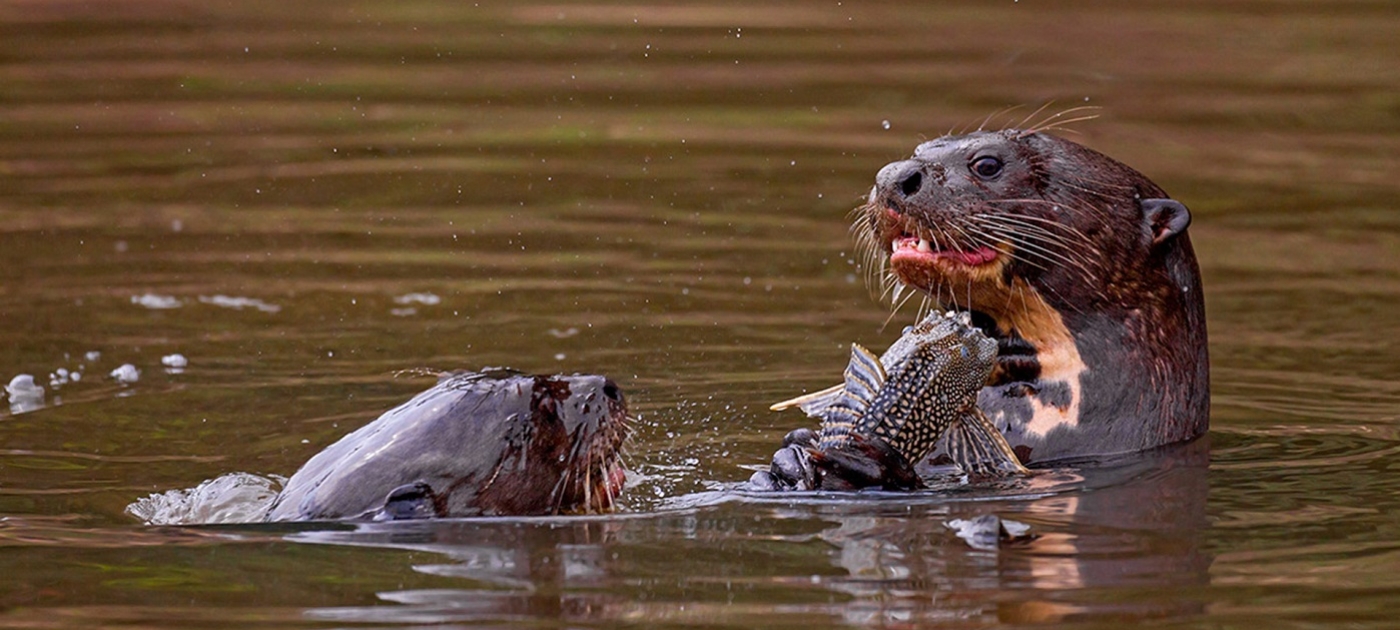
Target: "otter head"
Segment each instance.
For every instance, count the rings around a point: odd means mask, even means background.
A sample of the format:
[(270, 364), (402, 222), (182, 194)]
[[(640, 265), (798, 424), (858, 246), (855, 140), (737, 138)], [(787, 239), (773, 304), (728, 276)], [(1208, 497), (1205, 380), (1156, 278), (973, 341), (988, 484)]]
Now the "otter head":
[(482, 461), (495, 461), (488, 476), (462, 477), (472, 488), (466, 495), (473, 509), (487, 515), (550, 514), (609, 510), (622, 487), (625, 473), (619, 455), (627, 433), (626, 403), (619, 387), (609, 378), (595, 375), (550, 376), (526, 375), (506, 371), (493, 387), (510, 391), (503, 397), (516, 399), (519, 406), (511, 413), (479, 416), (476, 421), (495, 426), (482, 426), (477, 438), (484, 441), (466, 448)]
[(889, 164), (879, 171), (867, 204), (857, 211), (853, 232), (897, 300), (905, 286), (920, 290), (938, 308), (971, 311), (974, 323), (999, 342), (1001, 355), (980, 402), (1025, 460), (1131, 451), (1194, 437), (1204, 432), (1208, 405), (1204, 318), (1198, 269), (1186, 233), (1191, 213), (1140, 173), (1101, 154), (1064, 139), (1035, 132), (1011, 129), (940, 138), (918, 145), (912, 158)]
[(266, 517), (270, 521), (354, 518), (385, 520), (434, 517), (554, 514), (608, 509), (626, 481), (620, 451), (628, 433), (628, 418), (623, 395), (614, 381), (598, 375), (543, 376), (490, 367), (482, 371), (449, 373), (435, 386), (334, 443), (310, 459), (287, 483)]

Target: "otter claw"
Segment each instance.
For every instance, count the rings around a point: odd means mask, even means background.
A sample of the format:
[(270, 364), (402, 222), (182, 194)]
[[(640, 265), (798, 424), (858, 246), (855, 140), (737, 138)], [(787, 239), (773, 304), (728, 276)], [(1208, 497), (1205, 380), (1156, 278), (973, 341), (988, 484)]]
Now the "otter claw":
[(748, 484), (749, 489), (757, 491), (795, 491), (810, 490), (816, 487), (816, 471), (811, 460), (809, 449), (814, 448), (819, 440), (816, 432), (809, 428), (799, 428), (790, 432), (784, 437), (781, 448), (774, 453), (769, 470), (755, 472), (750, 478)]
[(816, 432), (809, 428), (799, 428), (793, 430), (786, 434), (783, 440), (783, 447), (795, 446), (808, 447), (815, 447), (818, 442), (818, 436)]
[(795, 444), (785, 446), (774, 454), (770, 470), (771, 475), (782, 483), (788, 490), (812, 490), (815, 485), (815, 471), (807, 447)]
[(811, 459), (810, 450), (816, 447), (818, 440), (818, 434), (810, 428), (799, 428), (788, 433), (783, 440), (783, 446), (774, 453), (768, 470), (760, 470), (752, 474), (747, 484), (747, 490), (768, 492), (813, 490), (816, 486), (816, 470)]

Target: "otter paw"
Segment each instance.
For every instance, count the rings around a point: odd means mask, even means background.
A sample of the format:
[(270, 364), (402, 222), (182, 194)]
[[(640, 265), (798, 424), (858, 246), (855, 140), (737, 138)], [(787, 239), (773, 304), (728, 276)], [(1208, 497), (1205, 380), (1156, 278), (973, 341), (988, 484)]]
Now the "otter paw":
[(808, 448), (797, 444), (792, 444), (782, 447), (773, 455), (769, 473), (789, 490), (812, 490), (815, 486), (815, 474)]
[(757, 471), (750, 477), (746, 489), (757, 491), (797, 491), (810, 490), (815, 487), (815, 470), (812, 465), (809, 452), (816, 442), (816, 433), (808, 429), (796, 429), (785, 436), (782, 447), (777, 450), (772, 457), (769, 469)]
[(876, 437), (853, 434), (845, 441), (833, 447), (812, 452), (809, 458), (810, 464), (815, 470), (814, 487), (825, 490), (846, 491), (874, 488), (896, 491), (908, 491), (925, 487), (911, 464), (897, 451), (882, 439)]
[(816, 431), (809, 428), (799, 428), (793, 430), (786, 434), (783, 440), (783, 446), (816, 447), (819, 437)]

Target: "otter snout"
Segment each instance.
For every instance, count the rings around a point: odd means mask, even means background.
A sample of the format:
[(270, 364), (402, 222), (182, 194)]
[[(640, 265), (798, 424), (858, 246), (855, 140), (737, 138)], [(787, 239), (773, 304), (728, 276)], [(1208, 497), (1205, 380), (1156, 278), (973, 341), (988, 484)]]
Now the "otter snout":
[(931, 194), (931, 188), (943, 184), (945, 177), (943, 165), (919, 160), (904, 160), (888, 164), (877, 173), (875, 189), (872, 193), (872, 198), (893, 201), (914, 201), (921, 197)]
[(888, 164), (879, 171), (876, 178), (876, 187), (881, 196), (888, 198), (906, 199), (917, 195), (923, 188), (925, 175), (922, 163), (912, 160), (905, 160)]

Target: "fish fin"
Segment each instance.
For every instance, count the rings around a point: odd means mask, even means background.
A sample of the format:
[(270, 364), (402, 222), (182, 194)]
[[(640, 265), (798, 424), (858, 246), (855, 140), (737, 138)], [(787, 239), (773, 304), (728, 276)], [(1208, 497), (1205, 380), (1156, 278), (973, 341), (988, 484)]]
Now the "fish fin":
[(966, 472), (973, 475), (988, 476), (1029, 475), (1030, 471), (1023, 466), (1003, 436), (980, 410), (973, 406), (971, 411), (960, 416), (950, 426), (945, 438), (945, 449), (950, 458)]
[(887, 377), (885, 369), (879, 358), (869, 350), (858, 344), (853, 343), (850, 362), (844, 373), (845, 379), (842, 399), (858, 402), (862, 409), (868, 406), (879, 390), (883, 387)]
[[(852, 409), (858, 411), (863, 409), (884, 384), (886, 373), (877, 356), (858, 344), (852, 344), (851, 360), (846, 369), (844, 383), (777, 403), (770, 406), (770, 411), (783, 411), (797, 406), (810, 416), (822, 418), (823, 412), (839, 402), (847, 402)], [(852, 400), (860, 402), (854, 405), (849, 404)]]
[(773, 411), (782, 411), (796, 407), (813, 416), (831, 405), (844, 388), (844, 383), (818, 391), (806, 394), (771, 405), (769, 409)]
[(886, 376), (883, 366), (874, 354), (858, 344), (852, 344), (851, 358), (845, 373), (845, 383), (831, 404), (821, 414), (822, 421), (819, 448), (831, 448), (855, 434), (866, 432), (862, 426), (865, 415), (878, 391), (884, 386)]
[(820, 430), (818, 434), (819, 440), (817, 444), (818, 449), (832, 448), (860, 434), (859, 427), (864, 417), (864, 409), (853, 409), (847, 406), (844, 400), (836, 403), (829, 407), (823, 412)]

